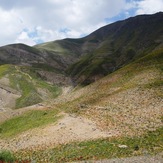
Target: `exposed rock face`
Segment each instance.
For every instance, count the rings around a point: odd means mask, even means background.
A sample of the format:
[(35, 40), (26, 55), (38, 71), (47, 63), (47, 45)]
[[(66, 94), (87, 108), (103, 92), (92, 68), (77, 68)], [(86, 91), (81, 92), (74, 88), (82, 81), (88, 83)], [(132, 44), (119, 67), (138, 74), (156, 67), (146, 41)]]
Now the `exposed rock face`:
[(22, 44), (17, 44), (19, 45), (11, 45), (5, 46), (0, 48), (0, 59), (3, 64), (9, 63), (14, 64), (22, 64), (22, 65), (24, 64), (29, 65), (33, 63), (45, 62), (44, 58), (41, 56), (39, 56), (37, 51), (35, 52), (30, 50), (31, 48), (32, 50), (32, 48)]
[(68, 86), (72, 84), (71, 81), (71, 80), (68, 76), (67, 78), (64, 74), (54, 73), (56, 72), (42, 71), (38, 71), (38, 74), (47, 81), (53, 84), (56, 84), (62, 86)]

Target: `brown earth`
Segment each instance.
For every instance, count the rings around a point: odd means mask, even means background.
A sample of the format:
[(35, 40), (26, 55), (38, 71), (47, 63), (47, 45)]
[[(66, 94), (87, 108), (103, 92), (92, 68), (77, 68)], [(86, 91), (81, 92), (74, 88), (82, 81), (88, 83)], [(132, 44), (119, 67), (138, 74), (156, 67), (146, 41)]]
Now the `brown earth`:
[(3, 149), (8, 149), (14, 151), (16, 151), (22, 149), (27, 149), (33, 148), (40, 149), (53, 147), (56, 145), (69, 143), (75, 141), (81, 141), (99, 138), (103, 138), (113, 136), (117, 135), (116, 134), (115, 130), (110, 133), (102, 131), (98, 128), (97, 127), (95, 123), (83, 117), (68, 114), (62, 113), (63, 117), (63, 118), (59, 120), (57, 124), (52, 124), (45, 127), (42, 127), (30, 130), (23, 133), (14, 138), (6, 140), (0, 140), (0, 147)]

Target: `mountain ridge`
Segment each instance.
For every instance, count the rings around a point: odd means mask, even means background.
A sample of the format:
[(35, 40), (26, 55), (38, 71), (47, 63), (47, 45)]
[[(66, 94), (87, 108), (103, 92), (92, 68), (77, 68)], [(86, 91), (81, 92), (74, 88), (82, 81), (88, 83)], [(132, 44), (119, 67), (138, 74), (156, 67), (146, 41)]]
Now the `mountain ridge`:
[[(133, 17), (110, 24), (105, 26), (82, 38), (76, 39), (68, 38), (61, 40), (54, 41), (41, 44), (31, 47), (24, 44), (13, 44), (0, 47), (0, 65), (10, 64), (14, 65), (20, 69), (22, 73), (28, 73), (38, 79), (58, 87), (72, 86), (74, 87), (78, 85), (84, 86), (92, 83), (112, 73), (128, 64), (133, 62), (147, 55), (151, 52), (162, 48), (163, 44), (163, 12), (161, 12), (151, 15), (142, 15)], [(31, 80), (27, 79), (30, 84)], [(15, 73), (17, 74), (16, 70), (15, 68)]]
[[(11, 45), (0, 48), (0, 143), (1, 149), (13, 151), (16, 161), (20, 162), (24, 161), (49, 162), (53, 162), (94, 161), (108, 158), (134, 156), (149, 154), (159, 154), (161, 159), (163, 148), (162, 136), (163, 126), (163, 38), (163, 12), (157, 14), (146, 16), (140, 16), (116, 23), (98, 30), (84, 38), (78, 39), (67, 39), (46, 43), (32, 47), (21, 44)], [(8, 151), (0, 152), (0, 160), (4, 153), (8, 153)]]

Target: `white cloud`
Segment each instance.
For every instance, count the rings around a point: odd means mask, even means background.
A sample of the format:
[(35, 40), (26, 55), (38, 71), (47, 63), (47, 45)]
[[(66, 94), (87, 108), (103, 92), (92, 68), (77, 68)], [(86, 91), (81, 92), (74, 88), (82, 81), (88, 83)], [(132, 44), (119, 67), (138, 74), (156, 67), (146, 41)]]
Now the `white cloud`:
[(15, 43), (22, 43), (23, 42), (25, 44), (30, 45), (34, 45), (35, 43), (35, 41), (30, 38), (28, 34), (29, 33), (24, 31), (19, 34), (21, 35), (18, 35), (17, 40), (16, 38)]
[(0, 9), (0, 37), (1, 37), (0, 41), (0, 45), (10, 44), (14, 42), (15, 39), (19, 32), (20, 33), (22, 29), (22, 24), (19, 18), (19, 17), (16, 12), (12, 10), (10, 11), (5, 11)]
[[(139, 1), (133, 0), (129, 1), (129, 0), (74, 0), (30, 0), (26, 1), (18, 0), (0, 0), (0, 38), (1, 36), (0, 45), (18, 42), (27, 43), (25, 44), (33, 45), (37, 43), (41, 40), (45, 42), (63, 38), (68, 37), (73, 38), (77, 38), (90, 33), (100, 27), (106, 25), (105, 19), (113, 17), (119, 15), (123, 12), (128, 13), (127, 16), (131, 16), (129, 10), (136, 8), (137, 14), (142, 13), (156, 12), (161, 9), (162, 0), (143, 0)], [(69, 29), (65, 31), (61, 29)], [(31, 37), (31, 33), (33, 34)]]
[(163, 11), (163, 0), (144, 0), (136, 2), (137, 6), (138, 9), (136, 13), (139, 14), (151, 14), (161, 11)]

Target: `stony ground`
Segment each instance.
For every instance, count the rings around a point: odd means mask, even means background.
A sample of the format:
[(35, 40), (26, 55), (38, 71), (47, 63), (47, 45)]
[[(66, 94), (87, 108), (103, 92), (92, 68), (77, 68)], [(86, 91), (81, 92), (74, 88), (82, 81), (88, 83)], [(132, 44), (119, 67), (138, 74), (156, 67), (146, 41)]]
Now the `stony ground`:
[(101, 130), (97, 128), (96, 124), (89, 120), (85, 118), (73, 115), (62, 113), (63, 117), (61, 120), (59, 120), (57, 124), (52, 124), (42, 128), (33, 129), (29, 131), (23, 133), (16, 137), (12, 139), (6, 140), (0, 140), (0, 147), (3, 149), (8, 149), (14, 151), (16, 151), (22, 149), (27, 149), (33, 148), (40, 149), (53, 147), (56, 145), (69, 143), (75, 141), (82, 141), (86, 140), (112, 136), (116, 135), (116, 133), (114, 132), (110, 134)]
[(103, 98), (98, 104), (89, 106), (89, 105), (85, 108), (83, 109), (82, 114), (86, 116), (95, 121), (99, 127), (109, 130), (114, 130), (121, 135), (131, 135), (135, 135), (142, 134), (144, 131), (151, 130), (151, 131), (163, 125), (161, 119), (163, 115), (163, 100), (162, 98), (155, 95), (155, 91), (151, 89), (133, 88), (131, 89), (125, 90), (119, 93), (104, 97)]
[(163, 153), (161, 153), (155, 156), (148, 155), (142, 156), (138, 156), (126, 158), (120, 158), (110, 159), (95, 161), (89, 161), (73, 162), (74, 163), (162, 163), (163, 161)]
[[(40, 149), (53, 147), (59, 144), (63, 144), (75, 141), (81, 141), (98, 138), (114, 136), (126, 136), (139, 135), (148, 130), (155, 130), (163, 125), (161, 118), (163, 115), (163, 100), (162, 95), (163, 89), (162, 87), (154, 88), (147, 88), (143, 85), (148, 83), (149, 81), (153, 80), (159, 75), (149, 71), (149, 75), (140, 74), (123, 86), (124, 88), (118, 86), (112, 87), (108, 86), (122, 76), (116, 76), (107, 80), (107, 78), (92, 85), (78, 90), (74, 92), (71, 87), (65, 87), (63, 90), (63, 95), (54, 101), (48, 102), (44, 105), (40, 104), (30, 107), (14, 110), (3, 108), (1, 103), (0, 122), (15, 116), (20, 115), (29, 110), (44, 109), (49, 106), (58, 107), (62, 106), (62, 103), (71, 102), (67, 104), (68, 109), (74, 108), (81, 111), (79, 114), (74, 114), (62, 112), (63, 118), (58, 121), (57, 124), (51, 124), (45, 127), (42, 127), (24, 132), (16, 137), (9, 140), (0, 140), (0, 148), (5, 149), (9, 149), (15, 151), (22, 149), (28, 149), (33, 148)], [(107, 162), (114, 163), (125, 162), (137, 162), (141, 163), (154, 162), (159, 163), (162, 158), (160, 155), (158, 157), (148, 156), (136, 157), (124, 159), (103, 160), (102, 163)], [(11, 93), (7, 93), (5, 97), (10, 97)], [(133, 86), (135, 81), (137, 86)]]

